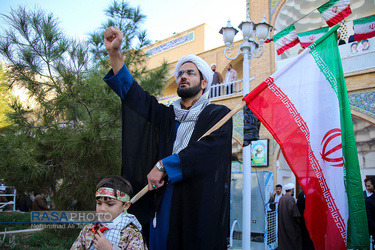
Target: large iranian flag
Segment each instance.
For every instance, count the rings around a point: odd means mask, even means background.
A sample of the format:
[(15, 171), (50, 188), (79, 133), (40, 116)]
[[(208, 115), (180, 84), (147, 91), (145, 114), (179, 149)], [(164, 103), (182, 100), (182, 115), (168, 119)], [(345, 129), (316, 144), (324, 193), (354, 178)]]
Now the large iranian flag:
[(298, 181), (304, 191), (306, 199), (305, 218), (307, 228), (314, 243), (315, 249), (336, 249), (361, 248), (369, 246), (369, 239), (366, 214), (362, 189), (358, 158), (348, 98), (337, 42), (336, 26), (317, 41), (304, 50), (296, 59), (262, 83), (244, 98), (248, 106), (271, 133), (280, 146), (285, 158)]
[(285, 51), (293, 47), (299, 43), (299, 41), (296, 30), (294, 24), (289, 26), (285, 29), (273, 36), (273, 40), (275, 43), (276, 50), (278, 55), (282, 54)]
[(355, 20), (353, 20), (354, 36), (355, 41), (359, 41), (367, 39), (375, 36), (375, 15), (371, 16)]
[(351, 11), (350, 4), (350, 0), (331, 0), (319, 7), (318, 10), (321, 14), (328, 25), (330, 27), (331, 27), (337, 24), (341, 21), (343, 20), (352, 13)]

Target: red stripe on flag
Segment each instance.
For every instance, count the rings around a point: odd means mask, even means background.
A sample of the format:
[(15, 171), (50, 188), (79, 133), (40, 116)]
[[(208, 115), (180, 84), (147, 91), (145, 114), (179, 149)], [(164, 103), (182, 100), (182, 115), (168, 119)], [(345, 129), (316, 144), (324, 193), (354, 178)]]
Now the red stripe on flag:
[(306, 43), (300, 42), (300, 44), (301, 46), (306, 48), (307, 47), (312, 44), (312, 42)]
[(296, 39), (287, 44), (286, 44), (278, 49), (277, 52), (278, 55), (282, 54), (282, 53), (290, 48), (294, 47), (295, 45), (299, 43), (299, 41), (298, 36)]
[(306, 206), (304, 216), (309, 233), (314, 243), (315, 249), (346, 249), (346, 231), (345, 224), (339, 212), (331, 195), (320, 166), (311, 149), (309, 141), (309, 130), (302, 118), (289, 99), (274, 83), (272, 78), (270, 77), (246, 96), (244, 98), (248, 106), (273, 136), (280, 146), (288, 163), (304, 191), (306, 199)]
[(350, 5), (349, 5), (339, 13), (330, 19), (326, 21), (326, 22), (330, 28), (331, 27), (335, 25), (344, 19), (352, 13), (351, 8), (350, 10)]
[(375, 31), (372, 31), (372, 32), (361, 34), (354, 34), (354, 39), (355, 41), (359, 41), (371, 38), (375, 36)]

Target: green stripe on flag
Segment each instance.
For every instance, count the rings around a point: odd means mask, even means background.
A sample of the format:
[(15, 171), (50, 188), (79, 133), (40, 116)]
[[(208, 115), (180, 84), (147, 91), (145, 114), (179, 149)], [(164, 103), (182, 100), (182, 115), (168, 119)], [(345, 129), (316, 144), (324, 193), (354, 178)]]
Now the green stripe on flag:
[(366, 17), (354, 20), (353, 19), (353, 24), (355, 25), (368, 23), (373, 22), (375, 22), (375, 15), (367, 17)]
[(321, 13), (325, 12), (326, 10), (330, 8), (340, 0), (332, 0), (324, 4), (318, 8), (318, 11)]
[[(349, 101), (337, 43), (337, 30), (340, 25), (336, 25), (329, 32), (308, 47), (312, 50), (311, 54), (314, 56), (325, 63), (321, 64), (317, 61), (319, 67), (325, 65), (327, 66), (330, 73), (323, 73), (329, 77), (335, 77), (335, 82), (337, 82), (337, 96), (339, 100), (340, 108), (342, 143), (342, 147), (344, 159), (345, 184), (349, 207), (349, 216), (347, 228), (347, 249), (360, 249), (369, 247), (369, 238), (367, 216), (364, 201), (360, 171), (357, 151), (352, 120)], [(327, 78), (331, 83), (332, 80)], [(313, 52), (318, 55), (313, 55)]]
[(293, 24), (289, 26), (275, 35), (273, 37), (273, 41), (276, 41), (290, 33), (294, 30), (295, 30), (295, 28), (294, 24)]
[(312, 55), (314, 59), (321, 71), (325, 76), (328, 81), (336, 94), (337, 96), (338, 94), (338, 85), (335, 77), (333, 73), (325, 63), (323, 59), (322, 59), (317, 51), (318, 50), (313, 50), (309, 53)]

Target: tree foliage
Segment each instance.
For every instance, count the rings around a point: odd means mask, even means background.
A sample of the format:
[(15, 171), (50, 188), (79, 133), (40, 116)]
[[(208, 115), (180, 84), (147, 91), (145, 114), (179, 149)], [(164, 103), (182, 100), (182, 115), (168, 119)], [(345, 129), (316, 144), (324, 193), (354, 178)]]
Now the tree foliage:
[(103, 31), (110, 26), (116, 26), (123, 32), (123, 41), (121, 50), (123, 54), (125, 63), (131, 72), (134, 79), (139, 82), (144, 89), (155, 95), (159, 95), (162, 91), (168, 70), (166, 61), (159, 67), (150, 71), (147, 70), (146, 66), (146, 55), (142, 48), (150, 44), (150, 42), (147, 38), (147, 32), (141, 29), (141, 26), (147, 16), (142, 14), (139, 7), (131, 7), (129, 3), (125, 1), (114, 1), (105, 11), (108, 20), (102, 24), (101, 28), (90, 34), (90, 51), (93, 55), (94, 61), (98, 63), (100, 68), (108, 69), (110, 68), (109, 61), (109, 57), (104, 45), (104, 40)]
[(11, 100), (11, 96), (9, 93), (9, 88), (5, 82), (4, 79), (3, 67), (1, 63), (0, 64), (0, 133), (5, 128), (10, 125), (11, 125), (11, 121), (8, 119), (7, 114), (11, 112), (11, 111), (10, 107), (6, 104)]
[(89, 203), (93, 209), (92, 197), (88, 196), (100, 179), (109, 174), (118, 174), (120, 163), (120, 119), (119, 100), (101, 79), (102, 73), (89, 70), (88, 43), (78, 41), (67, 38), (59, 28), (57, 18), (38, 9), (30, 11), (22, 7), (11, 11), (10, 15), (3, 15), (10, 27), (0, 39), (0, 52), (9, 62), (6, 72), (6, 81), (10, 87), (27, 90), (29, 101), (27, 105), (15, 99), (10, 105), (13, 111), (10, 115), (13, 125), (0, 140), (1, 170), (7, 182), (16, 186), (19, 191), (40, 191), (43, 187), (54, 191), (53, 200), (56, 208), (63, 209), (74, 208), (87, 210)]
[[(58, 19), (52, 14), (47, 14), (41, 9), (29, 10), (23, 7), (11, 10), (10, 15), (1, 15), (10, 26), (0, 38), (0, 52), (7, 61), (4, 80), (9, 88), (27, 89), (28, 102), (24, 103), (16, 99), (8, 103), (12, 111), (8, 113), (12, 123), (0, 138), (0, 171), (7, 184), (14, 185), (19, 192), (30, 191), (40, 191), (43, 187), (53, 191), (52, 200), (56, 210), (79, 209), (83, 210), (94, 209), (93, 190), (100, 179), (111, 174), (120, 174), (121, 160), (121, 118), (120, 99), (102, 80), (108, 66), (106, 64), (107, 56), (103, 50), (102, 30), (93, 33), (90, 43), (67, 38), (58, 25)], [(111, 17), (107, 23), (112, 22), (127, 31), (123, 50), (125, 61), (130, 61), (132, 72), (137, 74), (138, 79), (145, 81), (153, 93), (160, 93), (160, 88), (154, 86), (163, 84), (166, 73), (166, 62), (156, 71), (146, 73), (144, 67), (140, 67), (146, 58), (139, 47), (145, 45), (145, 32), (138, 29), (144, 17), (140, 12), (139, 8), (135, 9), (123, 2), (113, 2), (106, 12)], [(97, 62), (102, 66), (90, 68), (90, 49), (95, 63)], [(134, 38), (138, 38), (139, 44), (138, 48), (132, 48)], [(95, 39), (97, 47), (93, 46)]]

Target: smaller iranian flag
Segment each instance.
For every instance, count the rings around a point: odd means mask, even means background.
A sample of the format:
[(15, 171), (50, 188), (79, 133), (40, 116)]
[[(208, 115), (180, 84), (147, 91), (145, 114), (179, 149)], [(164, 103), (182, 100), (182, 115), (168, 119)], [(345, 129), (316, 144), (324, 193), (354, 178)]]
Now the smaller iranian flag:
[(279, 32), (279, 33), (273, 36), (273, 40), (275, 43), (278, 56), (279, 55), (290, 48), (291, 48), (298, 44), (299, 42), (298, 36), (295, 28), (294, 24)]
[(331, 27), (337, 24), (341, 21), (343, 20), (352, 13), (350, 7), (350, 0), (331, 0), (318, 8), (319, 11), (328, 25), (330, 27)]
[(306, 32), (300, 33), (298, 33), (299, 40), (302, 47), (307, 47), (310, 45), (325, 34), (328, 30), (329, 29), (328, 27), (324, 27), (324, 28), (314, 30)]
[(367, 39), (375, 36), (375, 15), (374, 15), (372, 16), (371, 16), (355, 20), (353, 20), (354, 32), (354, 39), (357, 41), (359, 41)]

